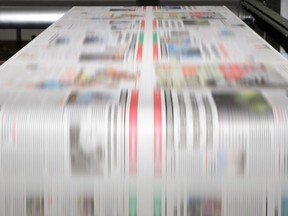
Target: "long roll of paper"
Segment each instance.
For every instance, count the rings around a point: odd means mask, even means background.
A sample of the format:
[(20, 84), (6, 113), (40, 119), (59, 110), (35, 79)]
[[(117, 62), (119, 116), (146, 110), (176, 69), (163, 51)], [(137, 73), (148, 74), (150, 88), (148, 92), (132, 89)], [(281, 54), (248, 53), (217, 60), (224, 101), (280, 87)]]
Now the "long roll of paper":
[(94, 216), (99, 215), (162, 216), (286, 216), (288, 212), (288, 61), (225, 7), (213, 6), (157, 6), (151, 7), (74, 7), (0, 67), (0, 216)]

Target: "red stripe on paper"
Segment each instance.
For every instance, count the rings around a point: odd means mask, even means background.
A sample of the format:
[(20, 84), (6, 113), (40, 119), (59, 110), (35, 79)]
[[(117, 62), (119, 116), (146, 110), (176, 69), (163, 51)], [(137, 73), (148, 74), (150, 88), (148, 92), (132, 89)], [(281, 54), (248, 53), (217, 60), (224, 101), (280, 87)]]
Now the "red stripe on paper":
[(154, 175), (161, 175), (162, 173), (162, 114), (161, 99), (161, 95), (159, 90), (155, 90), (154, 93)]
[(142, 59), (143, 45), (142, 44), (138, 44), (137, 56), (136, 57), (137, 62), (141, 61)]
[(279, 107), (277, 107), (275, 108), (277, 120), (280, 122), (282, 122), (282, 113)]
[(153, 46), (153, 57), (154, 61), (157, 61), (159, 57), (158, 52), (158, 46), (159, 45), (155, 44)]
[(155, 30), (157, 27), (157, 22), (154, 18), (153, 23), (153, 29)]
[(130, 175), (136, 175), (137, 173), (137, 123), (138, 103), (138, 91), (132, 89), (130, 106), (129, 115), (129, 171)]
[(142, 31), (145, 27), (145, 21), (143, 19), (141, 22), (141, 29)]

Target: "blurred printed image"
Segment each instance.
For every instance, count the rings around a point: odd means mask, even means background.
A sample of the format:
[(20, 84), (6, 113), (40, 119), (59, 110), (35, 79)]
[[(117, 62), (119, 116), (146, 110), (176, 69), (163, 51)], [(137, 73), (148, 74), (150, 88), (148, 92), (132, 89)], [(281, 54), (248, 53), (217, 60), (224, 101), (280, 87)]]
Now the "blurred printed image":
[(205, 198), (201, 198), (191, 197), (188, 199), (187, 208), (187, 216), (221, 216), (221, 199)]
[(217, 171), (218, 175), (223, 176), (241, 176), (245, 175), (246, 170), (247, 156), (246, 156), (244, 151), (238, 151), (240, 152), (232, 151), (226, 151), (228, 152), (223, 151), (219, 151), (217, 155)]
[(94, 199), (93, 197), (85, 196), (86, 197), (82, 197), (81, 209), (81, 213), (80, 216), (94, 216)]
[(83, 174), (104, 175), (105, 155), (104, 143), (101, 143), (101, 140), (94, 140), (94, 142), (91, 140), (81, 140), (81, 133), (83, 133), (79, 127), (70, 127), (70, 144), (71, 166), (71, 172), (76, 175)]
[(220, 111), (222, 109), (220, 108), (227, 109), (227, 108), (234, 109), (236, 113), (238, 109), (239, 110), (240, 110), (256, 114), (271, 114), (271, 107), (270, 105), (264, 97), (259, 93), (255, 91), (241, 91), (243, 92), (232, 93), (234, 92), (228, 93), (217, 93), (213, 94), (213, 97), (217, 106)]
[(44, 201), (43, 197), (31, 196), (26, 198), (26, 216), (44, 216)]

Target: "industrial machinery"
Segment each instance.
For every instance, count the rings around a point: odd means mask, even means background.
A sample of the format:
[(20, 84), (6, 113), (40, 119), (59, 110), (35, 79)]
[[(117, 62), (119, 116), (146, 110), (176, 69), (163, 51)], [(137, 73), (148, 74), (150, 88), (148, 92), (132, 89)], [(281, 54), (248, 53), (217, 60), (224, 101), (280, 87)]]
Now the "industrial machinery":
[[(206, 0), (112, 1), (24, 0), (0, 1), (0, 16), (2, 59), (3, 63), (0, 67), (0, 216), (113, 216), (288, 216), (288, 60), (278, 52), (287, 50), (287, 20), (280, 16), (280, 4), (253, 0)], [(9, 45), (5, 32), (10, 36), (11, 29), (16, 35)]]

